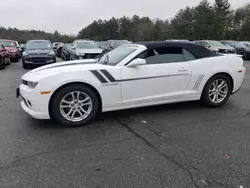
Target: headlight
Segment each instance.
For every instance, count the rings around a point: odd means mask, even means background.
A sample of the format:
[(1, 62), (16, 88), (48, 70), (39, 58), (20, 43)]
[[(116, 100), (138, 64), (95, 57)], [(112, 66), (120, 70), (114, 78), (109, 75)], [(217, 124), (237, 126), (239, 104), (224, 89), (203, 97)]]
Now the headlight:
[(52, 51), (48, 54), (51, 55), (55, 55), (55, 53), (56, 52)]
[(38, 82), (34, 82), (28, 81), (27, 84), (29, 88), (33, 89), (37, 86)]
[(23, 56), (28, 56), (28, 53), (27, 52), (23, 52)]

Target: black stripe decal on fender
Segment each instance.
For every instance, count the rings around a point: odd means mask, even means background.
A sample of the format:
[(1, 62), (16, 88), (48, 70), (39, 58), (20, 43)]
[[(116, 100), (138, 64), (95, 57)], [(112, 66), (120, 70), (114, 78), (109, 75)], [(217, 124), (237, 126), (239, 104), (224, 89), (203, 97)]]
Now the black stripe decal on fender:
[(110, 82), (116, 82), (115, 78), (106, 70), (100, 70), (107, 78)]
[(165, 75), (157, 76), (147, 77), (135, 78), (127, 79), (117, 80), (118, 82), (131, 81), (141, 80), (148, 79), (154, 79), (166, 77), (181, 76), (188, 75), (190, 74), (175, 74), (171, 75)]
[(107, 80), (96, 70), (91, 70), (91, 71), (101, 83), (107, 83)]

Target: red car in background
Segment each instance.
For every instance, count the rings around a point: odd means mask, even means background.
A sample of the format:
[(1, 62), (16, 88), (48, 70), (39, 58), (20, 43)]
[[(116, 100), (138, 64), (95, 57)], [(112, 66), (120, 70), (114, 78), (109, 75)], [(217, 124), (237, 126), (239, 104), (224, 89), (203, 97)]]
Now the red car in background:
[(9, 53), (10, 60), (14, 62), (18, 62), (20, 57), (19, 49), (16, 43), (16, 41), (3, 39), (0, 39), (0, 45), (3, 45), (4, 47)]
[(8, 49), (7, 51), (3, 45), (0, 45), (0, 69), (4, 69), (5, 67), (5, 66), (10, 64), (10, 59)]

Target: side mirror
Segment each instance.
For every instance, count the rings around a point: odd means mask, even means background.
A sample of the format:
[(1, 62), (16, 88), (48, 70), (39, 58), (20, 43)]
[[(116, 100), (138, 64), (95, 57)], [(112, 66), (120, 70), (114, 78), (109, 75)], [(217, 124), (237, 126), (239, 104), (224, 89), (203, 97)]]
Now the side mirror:
[(207, 44), (208, 45), (205, 45), (206, 48), (210, 48), (211, 46)]
[(147, 64), (146, 63), (145, 59), (138, 58), (136, 59), (135, 59), (128, 64), (127, 67), (135, 67), (143, 65)]
[(73, 46), (71, 46), (71, 49), (75, 50), (76, 48)]

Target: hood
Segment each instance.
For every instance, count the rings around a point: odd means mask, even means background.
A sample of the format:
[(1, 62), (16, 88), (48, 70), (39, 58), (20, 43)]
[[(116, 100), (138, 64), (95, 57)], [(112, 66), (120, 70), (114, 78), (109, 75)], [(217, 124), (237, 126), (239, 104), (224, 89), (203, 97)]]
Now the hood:
[(79, 53), (91, 54), (102, 53), (102, 49), (98, 48), (94, 49), (77, 49), (76, 51)]
[(47, 54), (51, 52), (53, 50), (51, 49), (42, 49), (28, 50), (27, 49), (24, 51), (30, 55), (34, 55)]
[(105, 65), (98, 64), (97, 65), (96, 60), (92, 59), (87, 59), (83, 60), (77, 60), (64, 62), (60, 62), (43, 66), (30, 71), (30, 73), (41, 74), (45, 74), (58, 72), (62, 72), (67, 71), (65, 72), (73, 71), (91, 69), (95, 69), (95, 68), (100, 66), (104, 66)]
[(10, 52), (15, 52), (19, 49), (16, 47), (5, 47), (6, 50)]

